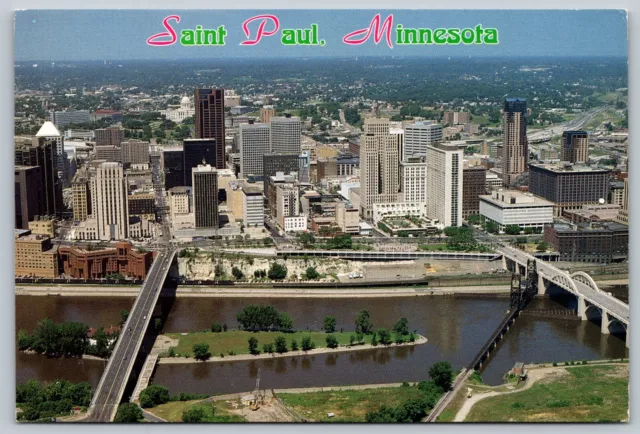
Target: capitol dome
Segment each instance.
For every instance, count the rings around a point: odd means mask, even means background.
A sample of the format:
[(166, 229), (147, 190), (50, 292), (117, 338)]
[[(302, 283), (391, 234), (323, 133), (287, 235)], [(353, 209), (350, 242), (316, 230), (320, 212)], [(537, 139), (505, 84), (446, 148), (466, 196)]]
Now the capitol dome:
[(187, 106), (191, 104), (191, 101), (188, 96), (184, 96), (181, 100), (181, 106)]

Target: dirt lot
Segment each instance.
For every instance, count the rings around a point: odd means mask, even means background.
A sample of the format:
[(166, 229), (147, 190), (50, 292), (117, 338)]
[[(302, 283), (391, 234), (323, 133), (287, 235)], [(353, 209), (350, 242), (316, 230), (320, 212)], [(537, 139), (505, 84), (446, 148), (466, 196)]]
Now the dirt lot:
[(368, 263), (364, 265), (365, 276), (365, 280), (370, 281), (409, 278), (419, 278), (431, 276), (454, 275), (464, 275), (468, 273), (489, 273), (494, 270), (501, 269), (501, 263), (498, 261), (494, 262), (482, 261), (458, 261), (436, 260), (416, 260), (414, 261), (402, 261), (386, 263)]

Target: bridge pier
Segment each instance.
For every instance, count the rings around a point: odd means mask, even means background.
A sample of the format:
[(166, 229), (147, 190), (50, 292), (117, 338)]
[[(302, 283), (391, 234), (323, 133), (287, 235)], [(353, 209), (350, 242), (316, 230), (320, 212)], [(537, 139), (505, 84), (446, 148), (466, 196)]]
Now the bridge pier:
[(625, 342), (626, 348), (630, 348), (630, 338), (629, 327), (627, 327), (626, 332), (626, 337)]
[(578, 296), (577, 299), (578, 300), (577, 315), (582, 320), (587, 320), (586, 309), (587, 308), (585, 298), (581, 296)]
[(545, 279), (540, 272), (539, 274), (538, 272), (538, 295), (545, 295), (547, 287), (546, 286), (547, 284)]
[(608, 312), (602, 310), (601, 331), (602, 334), (610, 334), (609, 327), (610, 320)]

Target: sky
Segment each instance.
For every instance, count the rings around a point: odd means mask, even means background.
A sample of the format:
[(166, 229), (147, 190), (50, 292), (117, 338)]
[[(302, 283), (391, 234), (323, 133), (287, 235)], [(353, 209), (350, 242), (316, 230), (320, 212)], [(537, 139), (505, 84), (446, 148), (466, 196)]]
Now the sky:
[[(544, 56), (628, 56), (626, 12), (619, 10), (481, 10), (226, 10), (177, 10), (33, 10), (17, 11), (15, 15), (15, 61), (141, 60), (145, 59), (170, 60), (245, 57), (372, 56), (471, 56), (475, 57)], [(383, 39), (377, 46), (371, 38), (362, 45), (347, 45), (341, 41), (345, 35), (356, 30), (367, 28), (376, 12), (384, 18), (393, 13), (393, 29), (400, 23), (406, 28), (472, 28), (479, 24), (486, 28), (498, 28), (499, 45), (425, 45), (413, 46), (399, 45), (389, 48)], [(147, 45), (146, 41), (151, 35), (166, 31), (161, 22), (168, 15), (180, 15), (181, 21), (172, 25), (179, 35), (181, 29), (193, 29), (198, 25), (210, 30), (224, 24), (228, 34), (225, 46), (186, 47), (179, 44), (159, 47)], [(241, 26), (246, 19), (261, 14), (275, 14), (280, 22), (280, 32), (252, 46), (240, 45), (246, 38)], [(286, 46), (280, 43), (281, 30), (309, 28), (313, 22), (318, 24), (320, 38), (326, 41), (325, 46)], [(252, 38), (257, 30), (258, 22), (249, 25)], [(395, 43), (395, 29), (391, 37)], [(272, 29), (271, 23), (264, 30)]]

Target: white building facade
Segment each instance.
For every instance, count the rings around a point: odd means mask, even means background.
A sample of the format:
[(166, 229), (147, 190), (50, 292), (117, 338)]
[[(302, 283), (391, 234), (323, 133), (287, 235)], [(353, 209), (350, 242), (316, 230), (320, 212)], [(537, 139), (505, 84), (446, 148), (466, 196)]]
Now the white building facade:
[(442, 141), (443, 135), (443, 129), (441, 124), (433, 124), (425, 122), (418, 122), (412, 125), (405, 126), (404, 131), (404, 148), (402, 156), (402, 159), (405, 160), (414, 155), (426, 155), (427, 151), (427, 146)]
[(460, 226), (462, 223), (463, 151), (458, 145), (435, 144), (427, 146), (427, 206), (426, 210), (427, 216), (440, 222), (446, 227), (451, 226)]
[(128, 238), (128, 213), (127, 186), (122, 165), (114, 162), (107, 162), (100, 164), (96, 171), (96, 175), (94, 179), (95, 201), (94, 208), (98, 226), (98, 238), (101, 240), (122, 240)]
[(508, 225), (516, 225), (522, 228), (544, 228), (544, 224), (551, 224), (553, 221), (553, 203), (543, 199), (536, 197), (529, 193), (525, 193), (514, 190), (498, 190), (489, 195), (484, 195), (480, 196), (480, 213), (484, 218), (494, 222), (498, 225), (501, 232), (505, 230)]
[(240, 158), (240, 176), (244, 178), (248, 175), (264, 175), (263, 160), (264, 155), (270, 153), (271, 141), (271, 130), (268, 124), (250, 124), (240, 124), (238, 137)]

